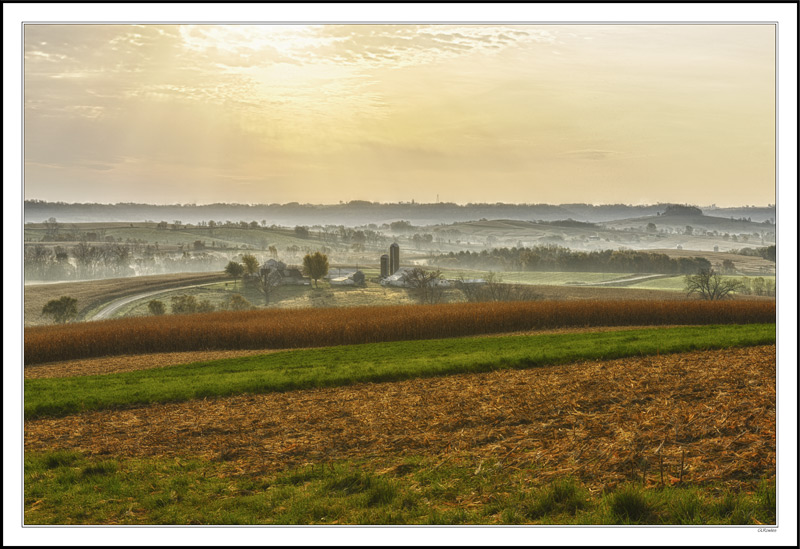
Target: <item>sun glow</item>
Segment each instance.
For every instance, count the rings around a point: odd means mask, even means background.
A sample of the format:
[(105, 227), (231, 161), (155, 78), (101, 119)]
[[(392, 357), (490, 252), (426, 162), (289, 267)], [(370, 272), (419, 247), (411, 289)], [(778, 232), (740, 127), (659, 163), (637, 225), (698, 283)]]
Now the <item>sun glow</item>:
[(720, 202), (718, 189), (706, 185), (709, 180), (726, 182), (725, 194), (738, 203), (774, 203), (774, 25), (311, 25), (33, 25), (26, 28), (26, 190), (32, 198), (76, 200), (79, 192), (100, 200), (133, 200), (147, 188), (167, 201), (293, 202), (313, 194), (315, 201), (435, 199), (432, 188), (465, 201), (545, 202), (678, 201)]
[(283, 55), (300, 53), (329, 45), (337, 40), (320, 37), (316, 31), (321, 26), (307, 25), (284, 24), (280, 25), (186, 25), (179, 28), (185, 47), (197, 51), (216, 50), (246, 56), (271, 50)]

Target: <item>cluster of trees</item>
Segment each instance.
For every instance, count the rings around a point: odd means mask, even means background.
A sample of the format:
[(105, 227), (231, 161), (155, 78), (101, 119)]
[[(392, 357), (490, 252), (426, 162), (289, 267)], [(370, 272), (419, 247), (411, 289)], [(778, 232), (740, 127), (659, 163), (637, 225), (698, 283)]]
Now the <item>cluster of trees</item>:
[(224, 259), (217, 255), (203, 251), (183, 251), (177, 255), (159, 250), (157, 245), (148, 245), (144, 246), (114, 243), (93, 245), (83, 241), (72, 247), (55, 246), (51, 247), (40, 244), (29, 245), (24, 248), (24, 280), (56, 280), (93, 279), (169, 273), (174, 272), (202, 272), (218, 270), (224, 267)]
[(456, 286), (464, 295), (468, 302), (514, 301), (529, 301), (541, 299), (541, 295), (528, 286), (503, 283), (501, 276), (491, 271), (484, 279), (484, 283), (475, 283), (467, 281), (462, 277), (456, 282)]
[(33, 280), (61, 280), (75, 278), (94, 278), (132, 276), (134, 272), (131, 266), (132, 258), (130, 246), (121, 244), (109, 244), (94, 246), (84, 241), (68, 249), (58, 246), (51, 248), (38, 244), (26, 247), (24, 251), (25, 278)]
[(561, 227), (577, 228), (590, 229), (596, 229), (600, 228), (596, 223), (577, 221), (570, 218), (564, 220), (546, 221), (540, 220), (536, 223), (542, 224)]
[[(251, 254), (246, 254), (241, 257), (241, 262), (231, 261), (227, 264), (224, 270), (227, 275), (234, 279), (235, 287), (239, 279), (244, 279), (246, 283), (255, 286), (264, 297), (266, 306), (270, 303), (270, 298), (275, 288), (281, 284), (282, 276), (277, 268), (263, 267), (257, 258)], [(303, 274), (310, 277), (318, 288), (318, 280), (328, 274), (329, 264), (327, 255), (317, 251), (305, 255), (303, 259)]]
[(776, 261), (776, 245), (770, 245), (770, 246), (755, 248), (743, 248), (732, 252), (740, 255), (754, 257), (761, 257), (767, 260), (774, 262)]
[(669, 216), (674, 215), (690, 215), (695, 216), (704, 215), (701, 209), (695, 206), (674, 204), (670, 204), (666, 206), (665, 211), (660, 215), (665, 215)]
[(768, 296), (776, 296), (776, 282), (774, 278), (754, 277), (756, 278), (744, 278), (740, 279), (740, 292), (745, 295)]
[[(186, 294), (171, 297), (170, 307), (172, 314), (188, 314), (208, 312), (212, 312), (216, 310), (227, 310), (236, 311), (249, 310), (255, 307), (245, 298), (241, 294), (235, 293), (230, 296), (222, 303), (216, 306), (208, 300), (198, 300), (195, 296)], [(161, 300), (151, 300), (148, 304), (148, 310), (151, 315), (161, 315), (166, 314), (166, 306)]]
[(671, 258), (665, 254), (630, 250), (575, 251), (558, 245), (544, 245), (528, 248), (496, 248), (479, 252), (461, 251), (441, 255), (435, 260), (439, 263), (458, 267), (491, 270), (515, 270), (565, 272), (609, 272), (632, 273), (693, 274), (703, 269), (711, 269), (711, 264), (707, 259), (699, 257), (683, 258)]
[(738, 279), (730, 277), (724, 277), (718, 272), (712, 269), (703, 269), (696, 274), (685, 276), (685, 287), (688, 295), (695, 294), (706, 300), (717, 300), (729, 298), (738, 293), (746, 295), (769, 296), (776, 296), (776, 290), (775, 279), (759, 277)]
[(440, 269), (432, 270), (415, 267), (404, 272), (401, 278), (408, 288), (411, 295), (419, 302), (425, 304), (437, 304), (444, 300), (448, 288), (452, 286), (462, 294), (468, 302), (515, 301), (521, 301), (536, 300), (542, 297), (531, 288), (521, 285), (503, 283), (501, 276), (493, 272), (489, 273), (482, 282), (474, 282), (466, 280), (462, 277), (453, 284), (444, 279)]
[(342, 225), (327, 225), (323, 227), (319, 227), (319, 236), (322, 241), (328, 243), (335, 243), (339, 242), (350, 246), (357, 251), (363, 251), (365, 246), (371, 246), (376, 247), (385, 246), (389, 239), (380, 232), (373, 229), (361, 228), (361, 229), (346, 227)]

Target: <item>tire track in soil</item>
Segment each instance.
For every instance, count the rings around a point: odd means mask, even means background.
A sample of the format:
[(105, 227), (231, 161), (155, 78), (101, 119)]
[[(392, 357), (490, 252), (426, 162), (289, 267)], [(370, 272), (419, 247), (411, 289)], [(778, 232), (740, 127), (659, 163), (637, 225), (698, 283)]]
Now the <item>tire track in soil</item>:
[(248, 395), (83, 414), (60, 418), (25, 421), (25, 451), (72, 449), (95, 455), (143, 457), (192, 457), (229, 462), (238, 473), (259, 474), (307, 464), (343, 459), (401, 460), (403, 456), (416, 455), (472, 460), (476, 464), (488, 459), (498, 459), (503, 466), (531, 469), (534, 485), (571, 474), (594, 490), (641, 478), (644, 462), (649, 463), (648, 483), (659, 482), (659, 446), (666, 465), (666, 482), (676, 482), (681, 454), (685, 452), (684, 482), (720, 481), (735, 487), (752, 486), (762, 477), (775, 475), (775, 345), (579, 363), (563, 366), (453, 376), (257, 395)]

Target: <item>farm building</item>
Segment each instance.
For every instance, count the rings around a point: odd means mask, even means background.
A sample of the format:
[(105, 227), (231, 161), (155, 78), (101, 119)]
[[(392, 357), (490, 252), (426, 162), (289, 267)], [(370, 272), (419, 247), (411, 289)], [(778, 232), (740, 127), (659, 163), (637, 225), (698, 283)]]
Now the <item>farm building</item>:
[(262, 270), (267, 269), (276, 271), (281, 277), (280, 285), (309, 285), (310, 283), (309, 279), (303, 276), (302, 272), (297, 267), (289, 267), (283, 262), (274, 259), (270, 259), (260, 266)]
[(400, 268), (394, 273), (382, 279), (380, 283), (384, 286), (401, 287), (407, 287), (407, 284), (403, 281), (403, 276), (406, 272), (412, 268)]
[(359, 270), (343, 273), (340, 272), (335, 275), (329, 275), (328, 279), (331, 285), (348, 286), (360, 286), (365, 284), (366, 278), (363, 272)]
[[(410, 287), (403, 278), (405, 273), (412, 270), (414, 267), (405, 267), (400, 269), (393, 274), (381, 280), (381, 285), (395, 287)], [(437, 286), (446, 287), (450, 287), (454, 284), (452, 280), (443, 279), (439, 279), (436, 283)]]

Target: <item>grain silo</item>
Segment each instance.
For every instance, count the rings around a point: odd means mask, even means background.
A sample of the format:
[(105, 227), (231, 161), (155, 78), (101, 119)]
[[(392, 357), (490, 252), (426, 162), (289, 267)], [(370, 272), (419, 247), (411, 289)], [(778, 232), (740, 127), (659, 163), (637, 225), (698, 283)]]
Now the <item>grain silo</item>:
[(392, 243), (389, 248), (389, 259), (390, 275), (396, 273), (400, 266), (399, 255), (399, 245), (396, 243)]
[(380, 256), (380, 268), (381, 278), (386, 278), (391, 274), (390, 271), (389, 257), (386, 253)]

